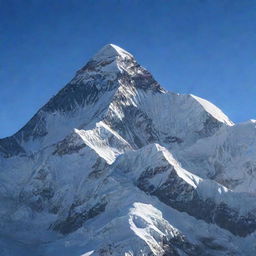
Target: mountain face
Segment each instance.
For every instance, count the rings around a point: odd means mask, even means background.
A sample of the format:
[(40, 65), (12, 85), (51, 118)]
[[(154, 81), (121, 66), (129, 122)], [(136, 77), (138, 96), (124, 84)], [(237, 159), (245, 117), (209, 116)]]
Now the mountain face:
[(2, 249), (0, 255), (9, 256), (38, 255), (97, 256), (133, 256), (234, 255), (256, 255), (256, 121), (252, 120), (245, 123), (235, 124), (218, 108), (209, 102), (196, 96), (171, 93), (162, 88), (148, 71), (139, 65), (131, 54), (115, 45), (110, 44), (102, 48), (85, 66), (81, 68), (67, 85), (34, 115), (26, 125), (14, 135), (0, 140), (0, 223), (1, 229), (0, 244)]

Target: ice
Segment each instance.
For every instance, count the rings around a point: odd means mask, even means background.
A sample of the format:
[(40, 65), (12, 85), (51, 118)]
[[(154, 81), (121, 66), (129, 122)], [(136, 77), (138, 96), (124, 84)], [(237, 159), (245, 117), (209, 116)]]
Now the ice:
[[(0, 237), (1, 255), (6, 256), (31, 255), (96, 256), (109, 255), (142, 256), (153, 255), (162, 256), (171, 252), (177, 255), (256, 255), (255, 238), (256, 148), (256, 139), (255, 119), (244, 123), (235, 124), (217, 107), (208, 101), (193, 95), (171, 93), (160, 87), (149, 72), (139, 65), (131, 54), (116, 45), (108, 44), (101, 49), (75, 76), (67, 86), (42, 107), (25, 127), (11, 137), (0, 141), (0, 222), (1, 232)], [(229, 226), (225, 227), (214, 221), (216, 216), (211, 221), (200, 218), (192, 211), (186, 211), (186, 206), (192, 202), (192, 206), (200, 205), (206, 212), (216, 209), (221, 205), (225, 205), (230, 222), (245, 226), (249, 223), (248, 234), (241, 236), (232, 233)], [(176, 205), (168, 199), (176, 193), (179, 201)], [(209, 201), (214, 205), (212, 210), (206, 207)], [(16, 150), (15, 145), (21, 147), (21, 151)], [(169, 195), (164, 204), (163, 197)], [(60, 231), (65, 227), (66, 233)]]

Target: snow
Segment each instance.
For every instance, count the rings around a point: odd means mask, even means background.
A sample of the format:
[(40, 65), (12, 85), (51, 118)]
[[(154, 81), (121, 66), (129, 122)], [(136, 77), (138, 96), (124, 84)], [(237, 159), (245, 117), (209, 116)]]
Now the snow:
[[(256, 154), (255, 150), (256, 142), (256, 131), (254, 122), (249, 121), (247, 122), (221, 128), (214, 136), (199, 140), (191, 146), (180, 152), (177, 158), (182, 162), (186, 169), (190, 169), (191, 171), (204, 178), (214, 176), (216, 181), (226, 186), (230, 186), (229, 188), (238, 192), (245, 192), (256, 193), (256, 180), (254, 176), (254, 172), (256, 169), (256, 164), (255, 160)], [(231, 181), (236, 181), (237, 185), (235, 187)], [(183, 161), (179, 159), (186, 159)]]
[(180, 177), (189, 184), (193, 187), (196, 188), (198, 184), (201, 180), (198, 176), (194, 175), (191, 173), (182, 168), (180, 165), (170, 152), (166, 149), (162, 147), (161, 148), (161, 152), (162, 150), (163, 154), (168, 161), (174, 168), (178, 176)]
[(127, 58), (133, 58), (133, 56), (129, 53), (123, 49), (118, 46), (117, 46), (113, 44), (107, 44), (97, 53), (96, 54), (92, 59), (96, 61), (100, 61), (109, 59), (110, 58), (116, 57), (120, 57), (124, 59)]
[(191, 94), (191, 96), (199, 102), (205, 110), (209, 113), (215, 118), (221, 122), (225, 123), (230, 126), (234, 125), (235, 124), (231, 121), (229, 119), (221, 110), (210, 102), (206, 100)]
[(124, 140), (121, 136), (109, 127), (105, 123), (101, 121), (102, 122), (96, 123), (96, 128), (92, 130), (81, 130), (75, 129), (75, 131), (82, 139), (85, 143), (85, 144), (89, 146), (97, 152), (99, 156), (103, 158), (110, 164), (112, 164), (115, 160), (116, 156), (120, 155), (121, 154), (127, 150), (131, 149), (131, 147), (128, 142)]
[[(133, 56), (116, 45), (110, 44), (103, 47), (91, 60), (93, 64), (90, 70), (81, 69), (71, 82), (72, 86), (88, 87), (98, 75), (101, 79), (89, 96), (93, 97), (95, 92), (99, 92), (99, 100), (94, 102), (82, 105), (77, 104), (70, 112), (51, 112), (38, 111), (40, 119), (45, 121), (46, 135), (38, 138), (21, 139), (20, 144), (27, 152), (26, 156), (0, 157), (0, 224), (1, 230), (0, 243), (4, 256), (11, 255), (83, 256), (120, 255), (132, 256), (165, 255), (163, 241), (174, 238), (190, 248), (197, 245), (204, 249), (204, 254), (221, 255), (256, 255), (256, 250), (250, 245), (255, 244), (255, 232), (244, 238), (232, 235), (229, 231), (174, 209), (159, 201), (157, 197), (140, 189), (137, 185), (141, 176), (148, 173), (147, 182), (155, 188), (159, 188), (168, 181), (170, 174), (177, 178), (180, 187), (187, 186), (203, 200), (211, 199), (217, 204), (223, 202), (243, 216), (255, 212), (256, 172), (256, 139), (255, 119), (241, 124), (235, 124), (218, 108), (208, 101), (196, 96), (171, 93), (161, 89), (153, 91), (152, 87), (140, 89), (133, 78), (141, 78), (141, 82), (149, 75), (142, 67), (138, 66)], [(74, 231), (65, 236), (48, 228), (57, 221), (65, 221), (70, 214), (82, 215), (94, 206), (106, 202), (105, 209), (85, 221)], [(202, 239), (210, 239), (217, 248), (225, 248), (222, 250), (206, 249)], [(182, 255), (189, 255), (184, 248), (177, 248)], [(213, 127), (205, 127), (206, 122), (212, 122)], [(124, 75), (128, 76), (128, 80), (118, 79)], [(39, 125), (35, 129), (43, 128)]]
[(84, 254), (80, 255), (83, 256), (88, 256), (92, 255), (94, 251), (89, 251), (91, 252), (88, 252)]
[(168, 221), (167, 223), (162, 217), (162, 213), (159, 210), (155, 209), (152, 205), (148, 204), (144, 204), (136, 202), (133, 206), (135, 207), (130, 210), (130, 215), (129, 219), (130, 227), (134, 232), (137, 236), (144, 240), (148, 245), (153, 253), (158, 254), (162, 254), (165, 252), (164, 251), (158, 243), (157, 241), (161, 240), (164, 235), (164, 233), (160, 230), (159, 229), (156, 224), (157, 224), (156, 220), (162, 223), (162, 225), (167, 225)]

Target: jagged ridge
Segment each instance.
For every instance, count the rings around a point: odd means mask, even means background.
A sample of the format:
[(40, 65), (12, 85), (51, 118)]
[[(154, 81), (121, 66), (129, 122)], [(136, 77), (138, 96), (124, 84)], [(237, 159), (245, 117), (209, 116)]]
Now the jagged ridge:
[[(65, 87), (44, 106), (37, 113), (23, 128), (11, 137), (0, 140), (0, 196), (2, 200), (1, 217), (2, 241), (6, 256), (9, 252), (16, 255), (15, 248), (20, 247), (19, 255), (31, 253), (37, 255), (103, 255), (253, 255), (255, 248), (247, 246), (255, 241), (254, 232), (256, 228), (254, 194), (249, 194), (246, 185), (250, 176), (254, 181), (253, 174), (254, 140), (253, 121), (246, 125), (234, 125), (222, 111), (207, 101), (193, 95), (183, 95), (167, 92), (157, 83), (149, 72), (139, 65), (131, 54), (115, 45), (110, 44), (102, 48), (76, 75)], [(247, 173), (246, 179), (240, 179), (239, 184), (234, 182), (228, 174), (231, 168), (242, 178)], [(14, 241), (21, 241), (26, 244), (36, 245), (39, 249), (32, 249), (18, 244)], [(233, 163), (237, 163), (240, 158), (246, 169), (236, 168)], [(55, 234), (63, 234), (61, 241), (56, 239)], [(248, 145), (253, 146), (248, 150), (244, 147)], [(250, 191), (256, 188), (251, 184)], [(244, 136), (244, 131), (251, 136)]]

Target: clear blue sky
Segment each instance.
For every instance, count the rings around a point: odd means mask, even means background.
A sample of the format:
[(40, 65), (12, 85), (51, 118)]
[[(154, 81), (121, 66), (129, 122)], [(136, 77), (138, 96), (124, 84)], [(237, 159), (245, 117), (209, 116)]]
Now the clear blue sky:
[(119, 0), (0, 0), (0, 137), (11, 135), (23, 126), (42, 105), (71, 79), (76, 71), (100, 48), (107, 43), (115, 43), (135, 55), (136, 59), (152, 73), (162, 86), (174, 92), (191, 93), (207, 99), (211, 101), (218, 106), (235, 122), (241, 122), (256, 117), (255, 109), (256, 83), (256, 0)]

